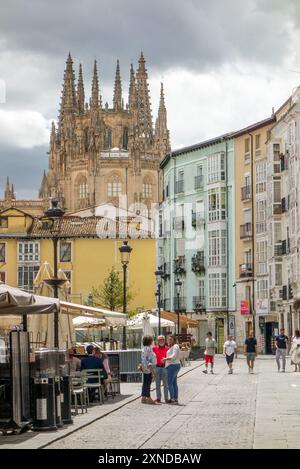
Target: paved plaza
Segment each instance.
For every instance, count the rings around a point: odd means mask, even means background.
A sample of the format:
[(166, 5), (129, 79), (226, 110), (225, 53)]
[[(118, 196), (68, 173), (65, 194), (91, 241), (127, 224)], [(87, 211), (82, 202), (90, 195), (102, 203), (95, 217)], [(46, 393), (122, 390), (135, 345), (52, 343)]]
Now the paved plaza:
[(131, 448), (192, 448), (300, 448), (300, 373), (294, 373), (288, 359), (286, 373), (278, 373), (274, 357), (258, 357), (253, 375), (249, 375), (244, 356), (235, 361), (233, 375), (228, 375), (224, 358), (217, 355), (214, 375), (202, 373), (204, 362), (194, 362), (189, 366), (181, 369), (179, 381), (180, 399), (182, 405), (178, 406), (163, 405), (151, 406), (141, 404), (139, 398), (141, 383), (122, 383), (122, 397), (114, 401), (110, 400), (103, 405), (90, 408), (87, 414), (77, 416), (74, 420), (74, 424), (55, 432), (29, 432), (16, 436), (0, 437), (0, 448), (84, 448), (88, 449)]
[(288, 363), (286, 373), (278, 373), (273, 357), (261, 357), (257, 359), (254, 375), (249, 375), (244, 358), (242, 356), (235, 363), (233, 375), (228, 375), (224, 357), (217, 357), (214, 376), (202, 374), (203, 366), (197, 366), (189, 372), (184, 374), (179, 380), (181, 406), (172, 406), (168, 405), (152, 406), (143, 405), (137, 400), (131, 402), (121, 408), (78, 431), (48, 446), (48, 448), (203, 448), (300, 448), (300, 373), (293, 372), (293, 368)]

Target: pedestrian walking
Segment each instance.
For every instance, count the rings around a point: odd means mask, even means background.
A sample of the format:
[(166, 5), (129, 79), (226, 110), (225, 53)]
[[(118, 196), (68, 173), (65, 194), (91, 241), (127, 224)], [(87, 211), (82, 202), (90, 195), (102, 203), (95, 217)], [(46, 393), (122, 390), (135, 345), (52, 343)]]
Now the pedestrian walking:
[(151, 385), (154, 374), (154, 368), (156, 364), (156, 356), (152, 349), (153, 338), (150, 336), (143, 336), (143, 345), (141, 357), (141, 370), (143, 374), (143, 381), (141, 398), (141, 402), (147, 404), (156, 404), (154, 400), (151, 397), (150, 393), (151, 389)]
[(279, 373), (280, 371), (280, 357), (282, 360), (282, 372), (285, 372), (286, 360), (287, 351), (287, 347), (289, 343), (289, 339), (287, 335), (285, 334), (285, 330), (286, 329), (282, 328), (279, 335), (275, 337), (276, 356), (276, 360), (278, 371)]
[(294, 372), (300, 371), (300, 331), (296, 329), (294, 337), (292, 339), (292, 343), (290, 352), (291, 358), (291, 365), (295, 366)]
[(228, 374), (233, 374), (233, 363), (234, 357), (237, 353), (237, 347), (236, 343), (233, 339), (232, 335), (228, 335), (227, 340), (224, 344), (223, 350), (224, 356), (225, 354), (227, 364), (229, 369)]
[(165, 363), (167, 371), (168, 381), (168, 388), (170, 396), (168, 403), (173, 404), (178, 404), (178, 388), (177, 379), (178, 373), (180, 369), (180, 350), (179, 346), (176, 342), (176, 337), (171, 334), (168, 338), (168, 344), (170, 348), (167, 352), (167, 356), (162, 359)]
[(246, 338), (244, 346), (244, 352), (246, 356), (248, 367), (248, 369), (249, 373), (253, 374), (254, 372), (254, 365), (255, 359), (257, 355), (257, 341), (254, 335), (253, 331), (251, 331), (248, 338)]
[(161, 402), (161, 383), (163, 383), (164, 391), (164, 397), (166, 403), (169, 399), (168, 394), (168, 375), (166, 366), (166, 362), (162, 360), (167, 357), (167, 353), (170, 347), (166, 345), (165, 337), (161, 334), (157, 339), (157, 345), (153, 345), (152, 349), (156, 356), (156, 402), (159, 403)]
[(211, 372), (213, 375), (214, 360), (217, 344), (216, 340), (213, 337), (211, 332), (208, 332), (207, 335), (205, 342), (205, 346), (206, 348), (204, 353), (205, 355), (205, 365), (206, 369), (202, 371), (206, 374), (208, 373), (208, 364), (210, 364), (211, 368)]

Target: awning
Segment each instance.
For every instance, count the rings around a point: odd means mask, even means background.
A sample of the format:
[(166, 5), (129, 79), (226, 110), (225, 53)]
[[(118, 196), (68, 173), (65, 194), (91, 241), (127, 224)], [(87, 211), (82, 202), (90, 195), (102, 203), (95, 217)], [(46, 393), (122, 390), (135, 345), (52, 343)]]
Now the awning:
[[(190, 318), (183, 314), (179, 315), (180, 326), (184, 328), (194, 328), (198, 327), (198, 321)], [(177, 324), (178, 318), (177, 313), (166, 311), (161, 311), (161, 317)]]
[(37, 314), (45, 314), (54, 313), (55, 311), (59, 311), (59, 300), (54, 298), (40, 296), (31, 294), (17, 288), (6, 285), (8, 284), (0, 283), (0, 315), (14, 315)]
[(126, 316), (122, 313), (112, 311), (100, 308), (84, 305), (77, 304), (64, 301), (60, 301), (61, 308), (61, 312), (65, 314), (69, 314), (75, 316), (84, 316), (85, 314), (89, 317), (104, 318), (106, 322), (106, 325), (113, 326), (122, 325), (126, 325)]

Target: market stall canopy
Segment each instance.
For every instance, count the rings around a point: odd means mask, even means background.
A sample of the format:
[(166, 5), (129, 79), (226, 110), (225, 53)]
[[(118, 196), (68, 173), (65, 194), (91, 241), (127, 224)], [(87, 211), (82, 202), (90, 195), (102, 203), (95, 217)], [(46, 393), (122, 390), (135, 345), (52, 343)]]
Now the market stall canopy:
[(86, 312), (87, 317), (92, 317), (105, 319), (105, 324), (109, 326), (117, 326), (122, 325), (122, 326), (126, 325), (126, 316), (125, 314), (100, 308), (84, 305), (77, 304), (64, 301), (60, 301), (61, 309), (61, 313), (69, 314), (75, 316), (79, 316), (77, 315), (84, 316)]
[(106, 323), (105, 319), (98, 318), (87, 316), (79, 316), (72, 319), (74, 327), (77, 328), (84, 328), (82, 329), (89, 328), (95, 328), (102, 327), (106, 325)]
[[(156, 327), (158, 327), (158, 317), (150, 313), (139, 313), (127, 321), (127, 326), (128, 326), (132, 329), (144, 329), (145, 315), (147, 315), (146, 317), (148, 318), (151, 328)], [(175, 326), (175, 322), (161, 317), (161, 327), (169, 327), (171, 328)]]
[(0, 283), (0, 315), (6, 316), (11, 315), (38, 314), (50, 314), (60, 310), (60, 304), (58, 299), (41, 296), (25, 292), (17, 288), (6, 285), (8, 284)]
[[(180, 326), (184, 328), (197, 328), (198, 326), (198, 321), (190, 318), (185, 315), (181, 314), (179, 315), (180, 325)], [(161, 311), (161, 317), (163, 318), (174, 322), (177, 323), (177, 317), (178, 319), (177, 313), (166, 311)]]

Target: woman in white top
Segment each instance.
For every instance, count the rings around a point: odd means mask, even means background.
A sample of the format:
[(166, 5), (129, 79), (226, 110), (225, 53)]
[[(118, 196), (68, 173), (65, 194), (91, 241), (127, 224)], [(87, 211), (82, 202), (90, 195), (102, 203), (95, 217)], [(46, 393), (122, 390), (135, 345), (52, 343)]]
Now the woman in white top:
[(296, 329), (295, 334), (295, 335), (292, 340), (292, 344), (290, 352), (291, 358), (291, 364), (294, 364), (295, 366), (295, 372), (300, 371), (300, 331)]
[(167, 357), (162, 359), (165, 361), (165, 366), (167, 371), (168, 381), (168, 386), (170, 397), (168, 403), (173, 404), (178, 404), (178, 393), (177, 376), (180, 369), (180, 360), (179, 356), (180, 354), (180, 350), (179, 346), (176, 342), (175, 336), (168, 336), (168, 344), (170, 348), (167, 352)]

